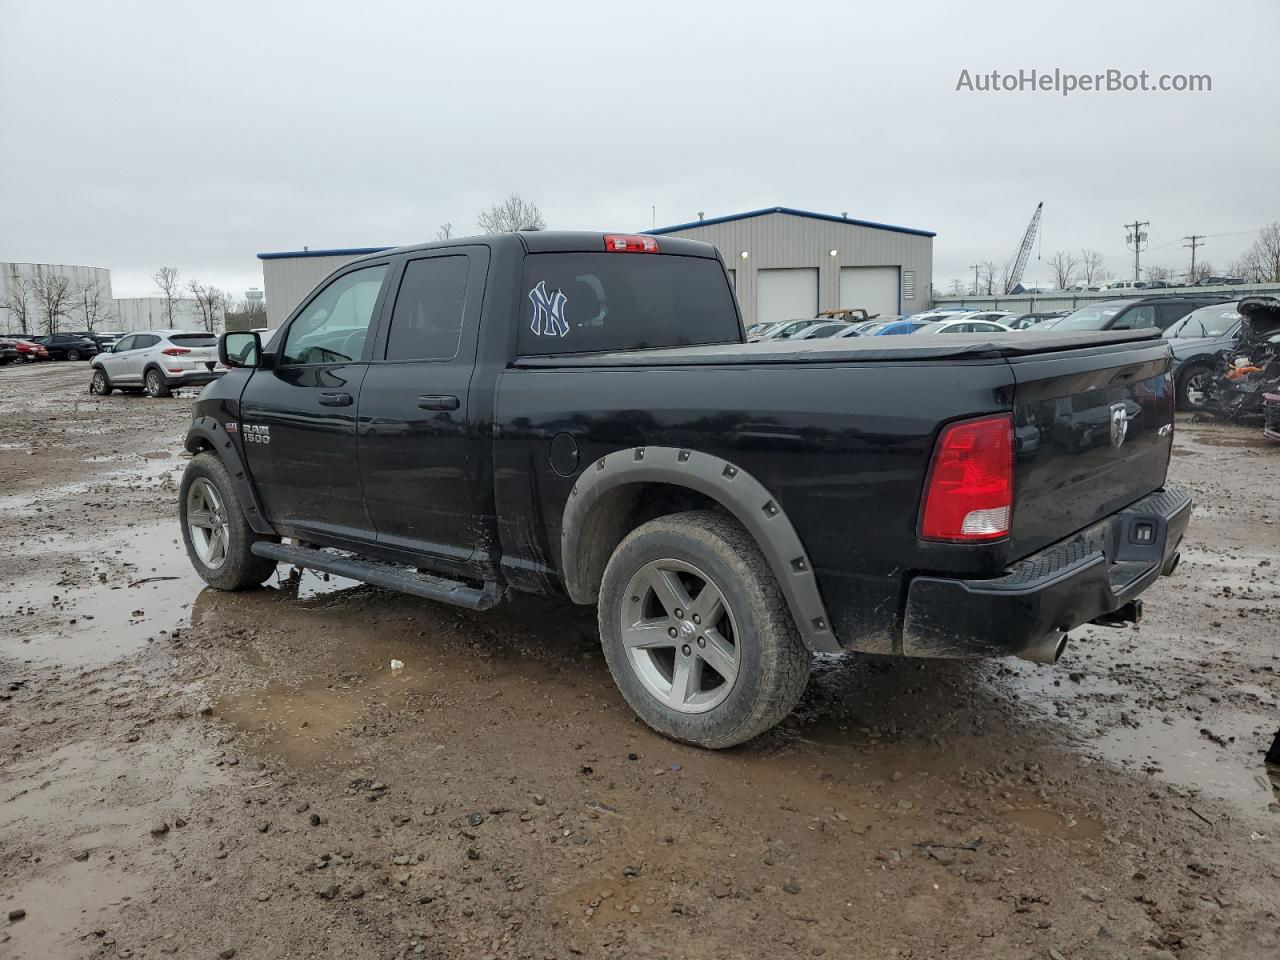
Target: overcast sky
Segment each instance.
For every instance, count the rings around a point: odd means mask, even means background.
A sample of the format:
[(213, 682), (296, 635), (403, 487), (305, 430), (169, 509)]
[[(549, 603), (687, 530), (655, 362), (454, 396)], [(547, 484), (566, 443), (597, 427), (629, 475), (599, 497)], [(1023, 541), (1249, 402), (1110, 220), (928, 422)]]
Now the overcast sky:
[[(777, 204), (935, 230), (935, 285), (970, 274), (968, 263), (1009, 260), (1038, 201), (1045, 201), (1041, 250), (1097, 248), (1118, 275), (1132, 271), (1122, 224), (1137, 218), (1151, 222), (1147, 262), (1185, 268), (1184, 234), (1210, 234), (1202, 255), (1224, 270), (1261, 225), (1280, 218), (1280, 55), (1280, 4), (1273, 0), (1122, 2), (697, 2), (355, 3), (155, 3), (0, 0), (0, 259), (110, 266), (116, 296), (151, 295), (150, 275), (162, 264), (236, 292), (261, 283), (259, 251), (410, 243), (433, 239), (440, 223), (473, 233), (477, 211), (513, 190), (541, 206), (550, 227), (634, 230), (680, 222)], [(1211, 74), (1209, 93), (956, 92), (960, 74), (1021, 69)], [(1048, 276), (1032, 255), (1028, 278)]]

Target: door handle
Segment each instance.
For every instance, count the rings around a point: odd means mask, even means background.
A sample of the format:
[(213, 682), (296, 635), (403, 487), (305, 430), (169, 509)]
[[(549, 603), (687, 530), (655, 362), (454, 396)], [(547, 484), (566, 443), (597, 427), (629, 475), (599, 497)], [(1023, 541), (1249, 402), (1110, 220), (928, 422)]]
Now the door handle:
[(448, 395), (422, 395), (417, 398), (417, 406), (422, 409), (433, 410), (453, 411), (459, 409), (460, 403), (456, 396)]
[(338, 407), (350, 405), (353, 401), (352, 395), (345, 393), (321, 393), (319, 400), (321, 405)]

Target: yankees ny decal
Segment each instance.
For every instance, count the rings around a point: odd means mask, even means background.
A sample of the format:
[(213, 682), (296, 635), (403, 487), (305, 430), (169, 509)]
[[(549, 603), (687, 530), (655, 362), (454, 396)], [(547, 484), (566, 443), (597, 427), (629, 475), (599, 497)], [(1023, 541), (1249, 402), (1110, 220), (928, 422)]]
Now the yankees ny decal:
[(565, 337), (571, 329), (564, 317), (564, 311), (567, 304), (567, 298), (559, 289), (552, 295), (548, 295), (544, 281), (540, 281), (527, 295), (535, 307), (530, 329), (536, 335)]

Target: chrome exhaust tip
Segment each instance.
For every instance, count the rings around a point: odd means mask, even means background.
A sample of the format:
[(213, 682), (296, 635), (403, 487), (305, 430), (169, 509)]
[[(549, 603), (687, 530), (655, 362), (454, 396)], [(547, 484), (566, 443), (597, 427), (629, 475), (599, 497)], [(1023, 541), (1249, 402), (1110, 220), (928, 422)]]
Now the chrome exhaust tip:
[(1018, 653), (1018, 657), (1032, 662), (1044, 664), (1054, 664), (1060, 659), (1069, 639), (1068, 635), (1064, 633), (1051, 633)]

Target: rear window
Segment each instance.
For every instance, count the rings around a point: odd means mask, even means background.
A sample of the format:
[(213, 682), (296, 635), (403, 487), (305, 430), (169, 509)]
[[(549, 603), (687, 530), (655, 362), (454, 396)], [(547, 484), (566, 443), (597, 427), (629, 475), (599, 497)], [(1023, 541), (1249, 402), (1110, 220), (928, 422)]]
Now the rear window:
[(190, 333), (186, 334), (174, 334), (167, 337), (171, 342), (192, 348), (211, 347), (217, 347), (217, 338), (214, 334), (200, 333)]
[(639, 349), (740, 341), (741, 335), (737, 312), (725, 272), (719, 260), (645, 253), (535, 253), (526, 257), (517, 345), (520, 355), (556, 354)]

